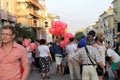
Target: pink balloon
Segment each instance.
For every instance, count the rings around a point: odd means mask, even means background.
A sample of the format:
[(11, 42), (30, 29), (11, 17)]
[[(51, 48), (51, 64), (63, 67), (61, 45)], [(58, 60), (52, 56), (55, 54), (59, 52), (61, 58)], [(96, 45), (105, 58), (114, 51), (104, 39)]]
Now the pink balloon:
[(30, 50), (33, 51), (36, 49), (36, 45), (33, 43), (31, 43), (30, 46)]
[(26, 48), (27, 47), (30, 45), (30, 41), (26, 39), (24, 39), (23, 44)]

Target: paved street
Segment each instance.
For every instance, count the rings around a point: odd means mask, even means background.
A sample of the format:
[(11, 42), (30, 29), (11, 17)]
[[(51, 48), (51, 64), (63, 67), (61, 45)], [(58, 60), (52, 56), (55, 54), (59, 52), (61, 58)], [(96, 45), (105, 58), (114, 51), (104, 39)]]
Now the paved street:
[[(28, 80), (43, 80), (39, 72), (35, 70), (32, 70), (29, 76)], [(69, 74), (68, 74), (61, 76), (56, 76), (53, 74), (54, 75), (50, 75), (50, 79), (43, 79), (46, 80), (70, 80)], [(103, 79), (106, 80), (114, 80), (114, 76), (112, 72), (110, 67), (108, 68), (107, 66), (107, 68), (109, 79)], [(54, 62), (53, 64), (53, 72), (57, 71), (56, 70), (56, 67)], [(120, 75), (120, 69), (118, 73), (119, 73), (119, 77)]]
[[(36, 71), (31, 71), (30, 75), (29, 76), (28, 80), (43, 80), (41, 76), (39, 75), (41, 74)], [(67, 75), (60, 76), (50, 75), (50, 79), (43, 79), (46, 80), (70, 80), (68, 73)]]

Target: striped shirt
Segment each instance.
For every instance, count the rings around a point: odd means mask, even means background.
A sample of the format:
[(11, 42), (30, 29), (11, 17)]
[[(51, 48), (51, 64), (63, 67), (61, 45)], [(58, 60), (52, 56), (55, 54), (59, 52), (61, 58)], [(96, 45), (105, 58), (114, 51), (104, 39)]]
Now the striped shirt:
[[(86, 64), (92, 64), (88, 56), (87, 55), (85, 48), (85, 47), (81, 48), (75, 53), (75, 54), (73, 58), (77, 60), (81, 59), (80, 60), (82, 61), (83, 65)], [(91, 59), (94, 63), (95, 65), (96, 63), (97, 62), (102, 61), (102, 59), (97, 49), (92, 46), (93, 45), (89, 46), (87, 44), (87, 48), (90, 54)], [(93, 60), (93, 58), (94, 58), (94, 59)], [(96, 62), (95, 61), (96, 59)]]

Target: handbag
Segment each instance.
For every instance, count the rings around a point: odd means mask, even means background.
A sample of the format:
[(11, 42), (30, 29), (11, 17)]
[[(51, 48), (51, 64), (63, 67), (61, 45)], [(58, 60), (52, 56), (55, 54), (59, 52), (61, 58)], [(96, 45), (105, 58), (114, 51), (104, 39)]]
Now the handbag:
[[(102, 68), (97, 64), (96, 71), (99, 77), (100, 76), (104, 74), (102, 73), (104, 73)], [(85, 45), (85, 49), (87, 53), (87, 55), (93, 66), (95, 66), (95, 65), (91, 59), (90, 56), (90, 54), (86, 46)], [(95, 59), (92, 57), (93, 60), (97, 63)]]

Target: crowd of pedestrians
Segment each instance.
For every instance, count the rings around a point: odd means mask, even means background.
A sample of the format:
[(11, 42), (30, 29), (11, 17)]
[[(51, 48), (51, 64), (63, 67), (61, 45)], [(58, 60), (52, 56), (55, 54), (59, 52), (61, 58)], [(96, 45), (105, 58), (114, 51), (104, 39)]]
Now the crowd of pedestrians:
[[(31, 41), (29, 38), (28, 40), (36, 45), (36, 48), (33, 50), (31, 50), (30, 46), (23, 46), (23, 44), (22, 43), (18, 41), (19, 42), (14, 41), (15, 35), (13, 27), (8, 25), (2, 27), (2, 41), (0, 47), (0, 80), (27, 80), (28, 75), (31, 70), (37, 70), (41, 75), (43, 80), (44, 79), (50, 79), (50, 75), (63, 76), (66, 74), (69, 74), (71, 80), (106, 80), (104, 79), (111, 80), (120, 80), (120, 77), (118, 71), (120, 70), (118, 70), (120, 63), (120, 51), (119, 46), (116, 46), (116, 48), (110, 48), (111, 46), (107, 43), (105, 43), (103, 36), (105, 36), (100, 33), (96, 34), (98, 32), (91, 31), (85, 36), (84, 36), (78, 41), (76, 41), (74, 37), (69, 38), (69, 42), (64, 48), (59, 45), (60, 41), (65, 38), (54, 37), (53, 42), (47, 43), (48, 42), (44, 39), (37, 40)], [(98, 65), (102, 68), (103, 74), (98, 74), (96, 70), (96, 68)], [(108, 68), (110, 68), (110, 70), (113, 74), (113, 76), (111, 79), (110, 71), (109, 73)], [(21, 65), (23, 70), (22, 73), (20, 71)], [(55, 64), (56, 65), (56, 69), (52, 66)]]
[[(46, 48), (44, 47), (40, 49), (40, 46), (44, 46), (40, 43), (42, 42), (40, 41), (45, 39), (42, 39), (38, 41), (39, 43), (38, 48), (35, 49), (38, 49), (35, 54), (39, 53), (38, 59), (39, 63), (39, 67), (36, 66), (40, 72), (41, 73), (43, 73), (43, 69), (48, 71), (44, 73), (46, 74), (46, 76), (42, 75), (43, 79), (46, 78), (50, 78), (50, 74), (53, 74), (57, 76), (64, 76), (65, 73), (69, 73), (70, 77), (71, 80), (106, 80), (104, 79), (111, 80), (119, 80), (119, 77), (117, 72), (119, 71), (118, 69), (118, 65), (120, 62), (119, 50), (118, 52), (115, 52), (114, 48), (110, 48), (110, 46), (109, 44), (104, 42), (103, 35), (100, 33), (96, 34), (97, 33), (92, 30), (86, 35), (88, 36), (84, 36), (80, 39), (81, 40), (77, 42), (74, 37), (69, 38), (69, 44), (68, 44), (63, 48), (61, 48), (59, 42), (60, 42), (60, 38), (55, 36), (53, 42), (47, 43), (44, 41), (44, 45), (46, 45)], [(99, 74), (96, 72), (96, 68), (98, 64), (102, 69), (103, 70), (103, 74)], [(53, 65), (56, 64), (56, 69), (53, 68)], [(41, 56), (41, 55), (45, 55), (43, 56), (42, 57), (44, 60), (41, 59)], [(36, 65), (38, 65), (38, 62), (35, 61)], [(111, 68), (109, 72), (107, 68)], [(112, 78), (111, 77), (111, 72), (113, 73)], [(42, 66), (46, 67), (48, 67), (44, 69)], [(88, 53), (86, 50), (87, 47)], [(89, 51), (89, 56), (88, 54)], [(45, 65), (42, 64), (44, 63)], [(49, 50), (48, 48), (49, 46)], [(48, 56), (48, 60), (47, 58)], [(91, 61), (92, 59), (92, 63)]]

